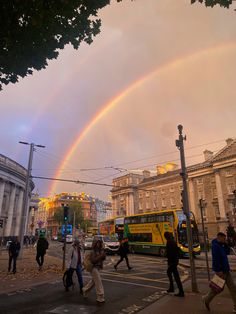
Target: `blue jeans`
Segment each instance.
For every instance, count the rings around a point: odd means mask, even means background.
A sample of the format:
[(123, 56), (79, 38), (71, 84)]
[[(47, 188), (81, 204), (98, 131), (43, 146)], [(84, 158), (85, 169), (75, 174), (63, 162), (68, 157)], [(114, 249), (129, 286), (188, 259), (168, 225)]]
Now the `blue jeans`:
[(68, 281), (68, 286), (70, 286), (70, 284), (69, 283), (72, 282), (72, 279), (74, 271), (76, 271), (76, 275), (77, 275), (80, 288), (80, 291), (83, 287), (83, 284), (82, 269), (81, 265), (78, 265), (76, 269), (72, 268), (69, 269), (69, 276)]

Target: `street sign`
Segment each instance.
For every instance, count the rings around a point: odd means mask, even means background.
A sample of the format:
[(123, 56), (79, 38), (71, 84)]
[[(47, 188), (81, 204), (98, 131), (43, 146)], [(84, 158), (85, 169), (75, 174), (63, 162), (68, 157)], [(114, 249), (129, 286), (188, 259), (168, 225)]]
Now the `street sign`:
[(3, 228), (3, 219), (0, 219), (0, 228)]

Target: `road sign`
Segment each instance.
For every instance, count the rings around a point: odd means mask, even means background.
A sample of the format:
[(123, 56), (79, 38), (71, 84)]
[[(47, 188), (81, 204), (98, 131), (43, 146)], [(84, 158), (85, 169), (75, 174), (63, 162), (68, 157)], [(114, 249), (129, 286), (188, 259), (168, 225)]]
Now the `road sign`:
[(3, 228), (3, 219), (0, 219), (0, 228)]

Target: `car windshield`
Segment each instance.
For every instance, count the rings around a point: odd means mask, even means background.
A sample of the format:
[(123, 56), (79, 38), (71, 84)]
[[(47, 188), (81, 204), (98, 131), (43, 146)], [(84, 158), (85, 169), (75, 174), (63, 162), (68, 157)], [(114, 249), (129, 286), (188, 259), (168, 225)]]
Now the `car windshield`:
[(85, 242), (93, 242), (93, 238), (85, 238)]
[(106, 242), (117, 242), (118, 240), (115, 236), (111, 237), (112, 236), (105, 236), (104, 238), (103, 236), (103, 241)]

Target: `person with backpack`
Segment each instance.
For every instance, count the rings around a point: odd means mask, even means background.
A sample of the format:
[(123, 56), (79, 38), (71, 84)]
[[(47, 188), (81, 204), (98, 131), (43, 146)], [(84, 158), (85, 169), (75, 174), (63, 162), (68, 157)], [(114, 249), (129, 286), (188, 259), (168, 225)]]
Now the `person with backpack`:
[(169, 279), (169, 288), (167, 291), (168, 293), (173, 292), (174, 292), (174, 284), (172, 274), (173, 274), (175, 280), (179, 291), (175, 296), (180, 297), (184, 297), (184, 292), (183, 288), (179, 274), (177, 267), (179, 262), (179, 252), (177, 244), (174, 239), (172, 233), (168, 232), (164, 232), (164, 236), (167, 241), (166, 246), (166, 252), (167, 256), (168, 264), (167, 274)]
[(16, 264), (17, 258), (19, 254), (20, 249), (21, 247), (17, 237), (15, 237), (11, 242), (8, 249), (9, 257), (8, 272), (12, 271), (11, 270), (12, 260), (13, 262), (13, 269), (12, 273), (15, 274), (16, 272)]
[(124, 238), (120, 240), (120, 244), (119, 251), (120, 258), (118, 262), (114, 265), (115, 270), (117, 270), (117, 266), (125, 259), (128, 269), (131, 270), (132, 268), (129, 264), (128, 255), (129, 251), (128, 238)]
[(40, 234), (37, 244), (37, 249), (36, 260), (39, 266), (39, 270), (42, 270), (42, 267), (44, 263), (44, 257), (46, 253), (46, 251), (49, 247), (48, 241), (45, 238), (43, 234)]
[(95, 286), (96, 292), (96, 299), (98, 303), (105, 303), (104, 290), (100, 274), (100, 271), (103, 267), (103, 261), (105, 260), (106, 256), (102, 241), (99, 239), (95, 239), (92, 245), (92, 251), (85, 257), (84, 266), (86, 270), (90, 272), (92, 278), (91, 279), (83, 289), (83, 294), (84, 298), (87, 298), (88, 296), (89, 291)]
[(83, 249), (81, 243), (77, 238), (72, 245), (68, 253), (68, 267), (66, 281), (66, 285), (65, 287), (66, 291), (69, 291), (69, 287), (73, 285), (73, 274), (75, 270), (77, 275), (80, 288), (80, 293), (83, 294), (82, 288), (83, 288), (82, 266), (83, 260)]

